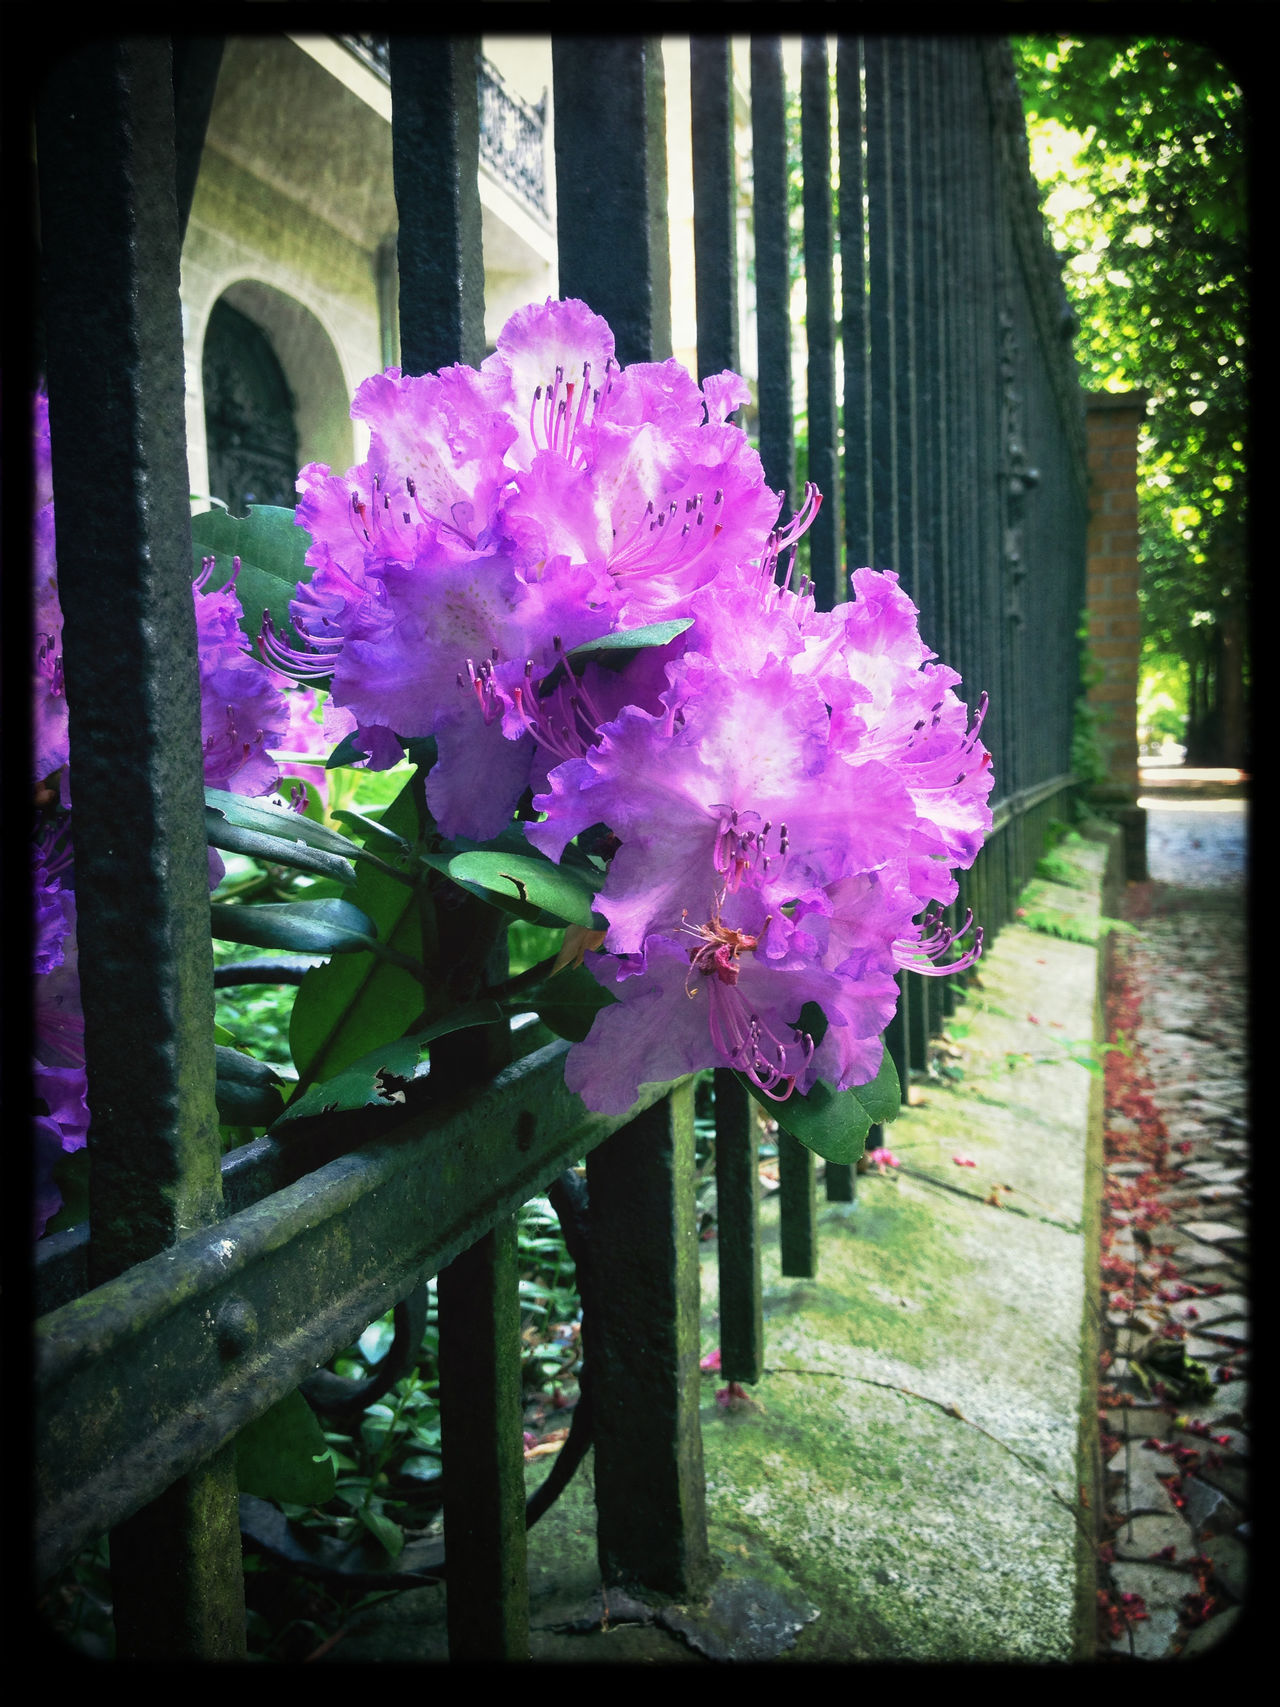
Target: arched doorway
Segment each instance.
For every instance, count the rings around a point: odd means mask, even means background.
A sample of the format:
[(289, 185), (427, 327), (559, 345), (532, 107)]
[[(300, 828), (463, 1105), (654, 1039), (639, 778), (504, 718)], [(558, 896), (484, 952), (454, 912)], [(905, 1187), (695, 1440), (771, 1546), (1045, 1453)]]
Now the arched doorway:
[(292, 507), (296, 502), (295, 486), (299, 465), (295, 402), (280, 363), (263, 329), (223, 298), (215, 304), (209, 318), (203, 348), (203, 378), (210, 493), (226, 502), (233, 514), (244, 516), (250, 503)]

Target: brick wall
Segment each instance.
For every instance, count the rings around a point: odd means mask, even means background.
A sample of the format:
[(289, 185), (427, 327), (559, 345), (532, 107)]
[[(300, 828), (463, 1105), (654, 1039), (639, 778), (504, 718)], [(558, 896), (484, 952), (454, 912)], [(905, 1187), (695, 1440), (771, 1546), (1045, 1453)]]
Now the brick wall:
[[(1135, 815), (1138, 786), (1137, 706), (1140, 642), (1138, 591), (1137, 436), (1145, 414), (1146, 392), (1134, 391), (1123, 393), (1094, 393), (1086, 399), (1087, 454), (1090, 479), (1090, 517), (1087, 540), (1086, 606), (1089, 618), (1088, 643), (1098, 678), (1089, 688), (1088, 701), (1100, 714), (1099, 729), (1106, 747), (1107, 777), (1092, 790), (1095, 799), (1121, 817)], [(1129, 877), (1138, 875), (1133, 866), (1146, 863), (1134, 847), (1127, 861)], [(1136, 837), (1140, 820), (1125, 829)], [(1145, 822), (1140, 831), (1145, 844)]]
[(1108, 782), (1136, 793), (1138, 779), (1136, 718), (1140, 635), (1138, 596), (1137, 432), (1145, 413), (1145, 393), (1095, 393), (1087, 399), (1087, 448), (1091, 490), (1087, 553), (1087, 609), (1089, 616), (1089, 648), (1102, 676), (1089, 690), (1089, 702), (1103, 714), (1102, 730), (1108, 745)]

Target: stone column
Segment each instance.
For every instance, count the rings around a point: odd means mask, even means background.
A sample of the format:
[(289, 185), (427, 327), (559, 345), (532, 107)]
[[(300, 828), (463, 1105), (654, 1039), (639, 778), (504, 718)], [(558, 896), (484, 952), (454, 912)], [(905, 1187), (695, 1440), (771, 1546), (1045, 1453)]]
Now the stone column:
[(1087, 576), (1088, 648), (1094, 671), (1086, 699), (1096, 713), (1105, 756), (1105, 775), (1088, 790), (1091, 803), (1121, 824), (1125, 833), (1125, 876), (1130, 881), (1146, 881), (1146, 813), (1138, 805), (1137, 701), (1140, 648), (1140, 620), (1138, 599), (1137, 434), (1145, 414), (1146, 392), (1091, 393), (1086, 400), (1087, 451), (1090, 480), (1090, 516), (1087, 540)]

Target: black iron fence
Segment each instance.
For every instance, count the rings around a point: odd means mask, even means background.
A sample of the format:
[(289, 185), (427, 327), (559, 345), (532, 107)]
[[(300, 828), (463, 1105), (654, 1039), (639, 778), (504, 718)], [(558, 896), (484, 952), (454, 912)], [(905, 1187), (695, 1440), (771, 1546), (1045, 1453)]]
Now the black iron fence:
[[(49, 1573), (109, 1528), (119, 1652), (234, 1658), (244, 1641), (234, 1436), (438, 1273), (450, 1643), (455, 1657), (526, 1654), (525, 1522), (513, 1218), (520, 1204), (587, 1156), (589, 1251), (580, 1252), (600, 1556), (605, 1581), (685, 1598), (709, 1579), (700, 1437), (692, 1085), (681, 1082), (623, 1121), (589, 1114), (563, 1086), (563, 1043), (509, 1061), (460, 1055), (451, 1093), (425, 1113), (335, 1117), (299, 1143), (265, 1137), (220, 1161), (185, 466), (178, 254), (210, 90), (204, 44), (112, 40), (63, 58), (40, 89), (37, 118), (46, 349), (76, 795), (76, 890), (93, 1134), (89, 1227), (44, 1240), (39, 1259), (37, 1559)], [(832, 200), (831, 69), (824, 40), (805, 40), (802, 72), (809, 473), (828, 498), (811, 541), (820, 602), (836, 598), (843, 563), (897, 569), (922, 612), (922, 633), (992, 707), (985, 729), (998, 781), (996, 828), (963, 893), (990, 933), (1006, 921), (1067, 791), (1084, 565), (1084, 434), (1064, 301), (1040, 226), (1010, 61), (1001, 41), (841, 38), (836, 62), (838, 195)], [(553, 42), (560, 289), (606, 316), (623, 364), (670, 353), (664, 90), (655, 41), (574, 37)], [(403, 368), (414, 373), (484, 356), (477, 39), (391, 39)], [(771, 485), (793, 487), (784, 75), (778, 39), (756, 39), (750, 77), (760, 442)], [(734, 106), (726, 41), (696, 38), (692, 44), (699, 376), (737, 365)], [(738, 1080), (716, 1075), (722, 1367), (728, 1379), (757, 1380), (762, 1362), (755, 1120)], [(784, 1266), (803, 1273), (815, 1262), (813, 1156), (783, 1142)], [(909, 991), (889, 1039), (905, 1084), (952, 998), (945, 979)], [(851, 1192), (850, 1169), (827, 1168), (828, 1192)]]

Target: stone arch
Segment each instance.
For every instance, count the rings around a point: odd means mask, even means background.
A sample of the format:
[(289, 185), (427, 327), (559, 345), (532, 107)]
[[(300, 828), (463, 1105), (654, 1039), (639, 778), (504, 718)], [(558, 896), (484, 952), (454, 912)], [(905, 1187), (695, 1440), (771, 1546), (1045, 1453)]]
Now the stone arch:
[[(342, 472), (354, 461), (349, 392), (338, 352), (320, 319), (298, 299), (260, 280), (244, 278), (227, 285), (214, 303), (205, 326), (202, 347), (202, 380), (207, 383), (209, 357), (237, 342), (252, 371), (241, 376), (242, 404), (275, 416), (274, 425), (265, 432), (263, 467), (288, 458), (282, 447), (289, 436), (283, 424), (286, 416), (292, 428), (293, 473), (311, 461), (323, 462)], [(219, 431), (211, 411), (227, 400), (205, 396), (205, 420), (211, 464), (217, 464), (218, 448), (212, 441)], [(294, 502), (291, 479), (286, 494), (260, 498), (264, 502)]]

